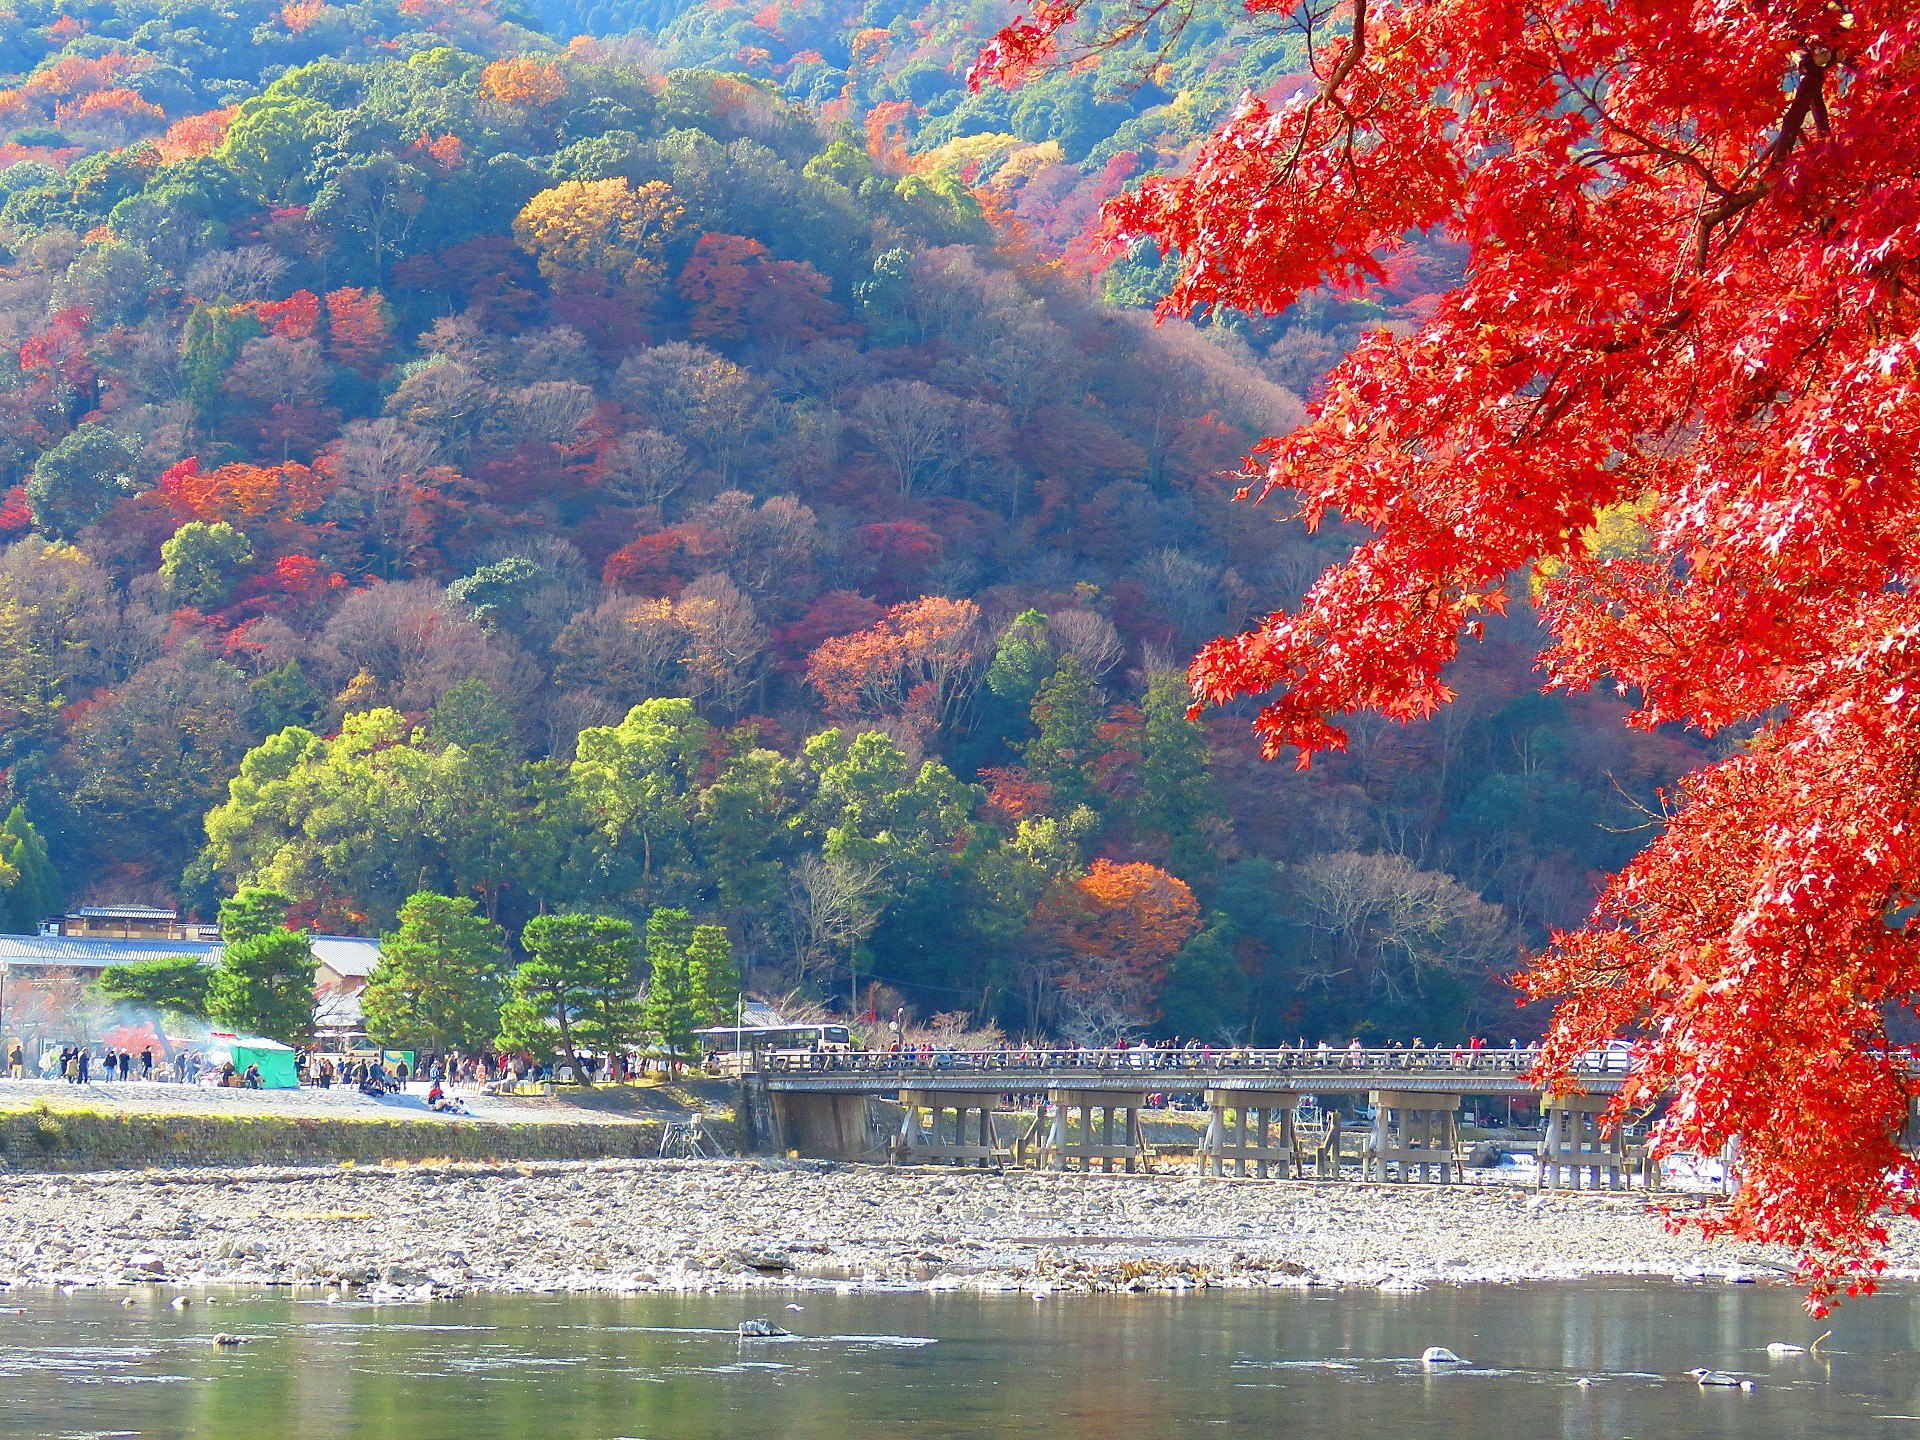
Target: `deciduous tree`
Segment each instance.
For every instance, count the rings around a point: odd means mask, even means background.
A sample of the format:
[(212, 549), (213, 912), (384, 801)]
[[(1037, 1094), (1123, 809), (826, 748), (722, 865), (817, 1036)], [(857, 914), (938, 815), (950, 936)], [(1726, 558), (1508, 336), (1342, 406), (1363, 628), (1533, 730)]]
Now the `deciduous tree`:
[(240, 569), (252, 559), (253, 551), (248, 538), (223, 520), (210, 525), (197, 520), (182, 525), (161, 547), (161, 576), (171, 594), (182, 603), (210, 610), (229, 596)]
[[(1354, 2), (1315, 39), (1312, 80), (1277, 107), (1251, 95), (1179, 175), (1151, 180), (1107, 210), (1114, 238), (1149, 237), (1183, 262), (1167, 307), (1277, 312), (1314, 287), (1385, 280), (1384, 261), (1417, 232), (1443, 232), (1467, 247), (1463, 276), (1416, 326), (1372, 332), (1332, 374), (1307, 423), (1255, 450), (1247, 479), (1257, 493), (1291, 490), (1309, 523), (1337, 515), (1375, 531), (1290, 610), (1204, 650), (1191, 678), (1205, 700), (1267, 695), (1256, 724), (1267, 752), (1339, 748), (1352, 711), (1423, 718), (1449, 698), (1444, 669), (1530, 565), (1566, 563), (1544, 594), (1552, 682), (1634, 696), (1636, 724), (1747, 729), (1751, 741), (1680, 788), (1662, 834), (1606, 891), (1586, 929), (1559, 939), (1528, 985), (1562, 1001), (1544, 1069), (1559, 1075), (1582, 1050), (1626, 1029), (1640, 1037), (1615, 1119), (1673, 1089), (1654, 1144), (1711, 1153), (1740, 1136), (1744, 1185), (1707, 1229), (1812, 1250), (1812, 1277), (1859, 1278), (1884, 1239), (1882, 1212), (1920, 1209), (1920, 1173), (1899, 1145), (1912, 1088), (1886, 1016), (1920, 1002), (1920, 928), (1913, 918), (1920, 849), (1920, 733), (1913, 660), (1920, 619), (1908, 538), (1920, 513), (1920, 336), (1915, 329), (1912, 176), (1920, 165), (1920, 35), (1911, 4), (1719, 6)], [(1001, 32), (975, 71), (976, 82), (1014, 75), (1053, 54), (1084, 7), (1059, 0)], [(1611, 505), (1644, 505), (1652, 553), (1605, 556), (1588, 537)], [(1086, 24), (1123, 25), (1146, 8), (1127, 6)]]
[(1118, 864), (1098, 859), (1083, 877), (1057, 886), (1044, 898), (1034, 919), (1043, 943), (1060, 951), (1063, 958), (1058, 984), (1063, 991), (1097, 999), (1135, 1027), (1152, 1019), (1174, 955), (1199, 931), (1199, 907), (1186, 883), (1146, 863)]
[(623, 178), (590, 181), (565, 181), (532, 197), (514, 220), (514, 237), (535, 260), (541, 273), (551, 279), (570, 277), (612, 287), (649, 287), (662, 277), (661, 250), (676, 228), (685, 208), (665, 182), (655, 180), (636, 187)]

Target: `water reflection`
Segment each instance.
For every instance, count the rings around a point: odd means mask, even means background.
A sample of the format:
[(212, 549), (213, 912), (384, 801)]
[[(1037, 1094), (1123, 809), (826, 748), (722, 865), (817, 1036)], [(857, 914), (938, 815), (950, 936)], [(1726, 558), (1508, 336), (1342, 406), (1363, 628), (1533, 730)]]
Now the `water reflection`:
[[(1898, 1291), (1843, 1309), (1821, 1355), (1767, 1356), (1770, 1340), (1806, 1345), (1827, 1326), (1808, 1320), (1791, 1288), (1621, 1282), (1515, 1288), (1473, 1287), (1416, 1293), (1280, 1292), (1035, 1300), (995, 1296), (807, 1296), (794, 1314), (765, 1297), (517, 1298), (389, 1308), (261, 1294), (173, 1312), (159, 1296), (125, 1309), (114, 1296), (27, 1295), (24, 1314), (0, 1316), (0, 1436), (119, 1434), (225, 1440), (270, 1436), (387, 1437), (660, 1437), (693, 1440), (756, 1434), (822, 1440), (874, 1435), (1027, 1437), (1070, 1440), (1308, 1432), (1365, 1440), (1447, 1435), (1557, 1437), (1572, 1440), (1738, 1435), (1744, 1440), (1914, 1434), (1920, 1401), (1911, 1360), (1920, 1340), (1920, 1292)], [(737, 1321), (765, 1312), (797, 1333), (792, 1338), (740, 1341)], [(1701, 1387), (1685, 1376), (1695, 1365), (1751, 1376), (1753, 1389)], [(1436, 1343), (1458, 1351), (1464, 1366), (1424, 1366), (1417, 1357)], [(215, 1349), (218, 1331), (247, 1335), (245, 1346)]]

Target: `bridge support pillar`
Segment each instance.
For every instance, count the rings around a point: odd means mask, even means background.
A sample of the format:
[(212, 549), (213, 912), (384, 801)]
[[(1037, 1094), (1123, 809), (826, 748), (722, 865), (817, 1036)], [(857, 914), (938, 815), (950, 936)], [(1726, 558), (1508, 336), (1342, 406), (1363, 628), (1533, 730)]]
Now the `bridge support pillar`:
[(1147, 1168), (1150, 1157), (1140, 1113), (1145, 1104), (1145, 1092), (1087, 1091), (1055, 1088), (1048, 1093), (1052, 1114), (1048, 1135), (1039, 1155), (1040, 1167), (1060, 1171), (1077, 1169), (1090, 1172), (1097, 1166), (1109, 1174), (1119, 1168), (1130, 1174)]
[(1375, 1183), (1452, 1183), (1459, 1163), (1457, 1155), (1459, 1095), (1377, 1090), (1369, 1092), (1376, 1117), (1363, 1162), (1363, 1180)]
[[(923, 1162), (1002, 1167), (1011, 1153), (998, 1142), (994, 1118), (1002, 1100), (1000, 1093), (912, 1089), (901, 1092), (902, 1124), (893, 1146), (894, 1159), (903, 1162)], [(950, 1111), (953, 1117), (950, 1126), (945, 1118)]]
[(811, 1158), (853, 1160), (867, 1158), (872, 1150), (868, 1101), (862, 1094), (774, 1091), (772, 1098), (781, 1148)]
[(1258, 1178), (1292, 1178), (1299, 1163), (1294, 1126), (1294, 1112), (1299, 1096), (1289, 1093), (1209, 1088), (1205, 1093), (1210, 1113), (1209, 1126), (1199, 1152), (1202, 1173), (1216, 1177), (1253, 1175)]
[(1606, 1097), (1587, 1095), (1547, 1095), (1542, 1102), (1542, 1139), (1538, 1154), (1538, 1186), (1545, 1189), (1591, 1189), (1627, 1190), (1636, 1161), (1628, 1149), (1624, 1134), (1617, 1129), (1611, 1136), (1602, 1136), (1600, 1119), (1610, 1103)]

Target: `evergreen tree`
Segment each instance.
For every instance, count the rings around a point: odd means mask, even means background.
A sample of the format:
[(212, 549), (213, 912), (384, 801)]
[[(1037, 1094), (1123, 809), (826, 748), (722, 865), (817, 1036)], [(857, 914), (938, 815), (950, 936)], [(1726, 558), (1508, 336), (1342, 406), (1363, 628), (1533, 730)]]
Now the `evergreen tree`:
[(311, 726), (319, 720), (323, 709), (321, 697), (311, 684), (298, 660), (289, 658), (284, 665), (260, 675), (249, 682), (248, 688), (252, 697), (255, 714), (262, 730), (270, 735), (292, 726)]
[(697, 1029), (722, 1021), (734, 1008), (738, 986), (734, 969), (731, 942), (723, 926), (709, 924), (694, 926), (684, 909), (657, 909), (648, 922), (646, 937), (651, 976), (642, 1018), (645, 1028), (657, 1037), (675, 1073), (693, 1045)]
[(222, 960), (209, 985), (206, 1007), (209, 1019), (238, 1033), (260, 1035), (293, 1045), (310, 1039), (313, 1018), (315, 964), (306, 934), (284, 928), (288, 898), (275, 891), (245, 888), (220, 907), (219, 920), (223, 943)]
[(88, 421), (39, 455), (24, 490), (36, 526), (50, 534), (69, 536), (102, 515), (118, 499), (132, 491), (131, 473), (135, 463), (134, 447), (106, 427)]
[(10, 933), (34, 934), (39, 921), (60, 912), (63, 900), (62, 887), (48, 857), (47, 846), (21, 805), (15, 805), (0, 825), (0, 929)]
[(1031, 711), (1034, 734), (1025, 749), (1024, 760), (1032, 776), (1049, 784), (1064, 807), (1087, 799), (1091, 790), (1090, 765), (1099, 752), (1099, 729), (1103, 713), (1097, 685), (1075, 656), (1068, 654), (1061, 659), (1054, 673), (1035, 692)]
[(181, 525), (162, 545), (160, 575), (172, 597), (183, 604), (210, 609), (226, 600), (242, 567), (252, 560), (254, 551), (248, 537), (223, 520), (210, 524), (191, 520)]
[(1037, 692), (1057, 668), (1058, 661), (1047, 635), (1047, 619), (1040, 611), (1028, 609), (1016, 617), (1002, 636), (986, 675), (986, 683), (994, 695), (1024, 711), (1031, 705)]
[(642, 1013), (642, 1026), (657, 1039), (677, 1075), (680, 1058), (697, 1023), (687, 956), (694, 928), (690, 915), (684, 909), (663, 907), (652, 912), (646, 927), (646, 946), (650, 975)]
[(363, 1006), (369, 1037), (381, 1046), (412, 1042), (437, 1055), (452, 1049), (473, 1050), (487, 1043), (495, 1030), (501, 1003), (501, 978), (508, 965), (502, 930), (477, 912), (473, 899), (420, 891), (399, 909), (399, 930), (381, 936), (381, 957), (364, 993)]
[(695, 927), (687, 950), (689, 976), (697, 1024), (702, 1027), (718, 1024), (735, 1013), (740, 997), (740, 980), (734, 960), (732, 942), (724, 926), (706, 924)]
[(470, 749), (486, 747), (509, 753), (516, 745), (518, 739), (512, 715), (492, 688), (479, 678), (469, 678), (453, 686), (439, 698), (430, 715), (428, 730), (432, 738), (443, 743)]
[(105, 968), (98, 983), (101, 993), (109, 1000), (200, 1019), (207, 1018), (210, 986), (217, 972), (198, 955), (187, 954)]
[(531, 957), (516, 968), (509, 982), (510, 996), (502, 1010), (498, 1042), (502, 1048), (543, 1055), (560, 1054), (576, 1066), (583, 1043), (611, 1052), (631, 1045), (638, 1025), (637, 989), (638, 941), (628, 921), (578, 914), (537, 916), (523, 929), (522, 942)]
[(1209, 753), (1203, 727), (1186, 716), (1190, 695), (1182, 676), (1167, 672), (1150, 678), (1144, 699), (1140, 743), (1139, 790), (1134, 806), (1135, 821), (1143, 831), (1165, 837), (1175, 866), (1183, 870), (1203, 869), (1209, 862), (1208, 847), (1200, 832), (1205, 821), (1217, 812)]

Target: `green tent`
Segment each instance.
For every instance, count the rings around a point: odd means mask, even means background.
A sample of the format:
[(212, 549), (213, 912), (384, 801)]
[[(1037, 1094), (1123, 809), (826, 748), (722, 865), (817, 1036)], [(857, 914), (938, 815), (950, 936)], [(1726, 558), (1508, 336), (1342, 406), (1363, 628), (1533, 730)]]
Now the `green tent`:
[(238, 1075), (244, 1075), (249, 1066), (258, 1066), (262, 1089), (298, 1088), (299, 1082), (295, 1064), (295, 1052), (292, 1048), (271, 1039), (255, 1037), (234, 1037), (230, 1039), (215, 1036), (216, 1045), (227, 1052)]

